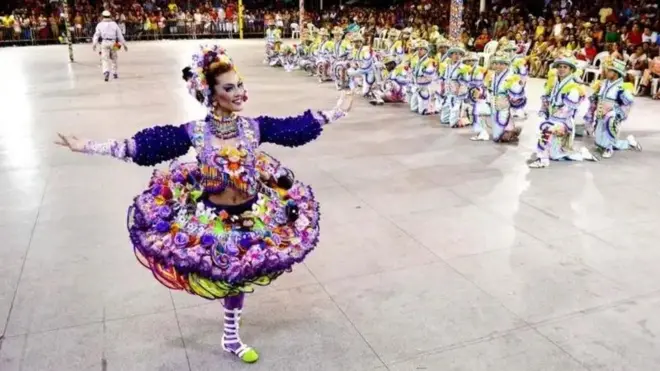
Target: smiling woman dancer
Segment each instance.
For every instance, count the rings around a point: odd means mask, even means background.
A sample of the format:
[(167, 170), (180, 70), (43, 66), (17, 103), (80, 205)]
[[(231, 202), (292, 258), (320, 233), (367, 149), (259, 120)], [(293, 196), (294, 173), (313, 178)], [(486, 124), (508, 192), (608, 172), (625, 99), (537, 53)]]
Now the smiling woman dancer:
[(233, 62), (222, 48), (204, 46), (192, 59), (192, 65), (182, 70), (191, 95), (208, 108), (208, 114), (204, 119), (177, 126), (158, 126), (141, 130), (130, 139), (99, 142), (61, 135), (58, 144), (80, 153), (106, 155), (143, 166), (151, 166), (185, 155), (192, 146), (197, 152), (197, 163), (171, 163), (169, 171), (155, 171), (146, 190), (137, 196), (129, 210), (129, 231), (135, 254), (141, 264), (150, 269), (158, 281), (171, 289), (182, 290), (209, 299), (224, 299), (224, 331), (221, 347), (247, 363), (257, 362), (259, 355), (255, 350), (242, 342), (239, 335), (239, 324), (245, 294), (253, 291), (252, 285), (266, 285), (304, 258), (317, 244), (319, 236), (319, 207), (310, 187), (295, 180), (292, 172), (281, 165), (277, 160), (258, 150), (260, 143), (272, 143), (289, 147), (295, 147), (311, 142), (321, 134), (323, 126), (343, 117), (351, 109), (352, 97), (341, 98), (334, 109), (327, 111), (306, 111), (297, 117), (277, 118), (265, 116), (250, 118), (237, 115), (243, 108), (248, 95)]

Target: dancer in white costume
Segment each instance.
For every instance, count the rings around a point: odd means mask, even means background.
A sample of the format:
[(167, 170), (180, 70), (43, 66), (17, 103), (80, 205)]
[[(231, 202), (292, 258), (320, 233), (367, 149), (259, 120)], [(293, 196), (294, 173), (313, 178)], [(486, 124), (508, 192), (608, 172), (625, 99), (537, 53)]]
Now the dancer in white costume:
[(480, 127), (477, 136), (472, 138), (474, 140), (490, 140), (486, 128), (490, 128), (492, 132), (492, 138), (494, 142), (506, 143), (517, 142), (521, 131), (521, 128), (515, 126), (513, 119), (512, 110), (523, 105), (527, 101), (523, 94), (523, 89), (519, 75), (514, 74), (510, 67), (511, 61), (506, 53), (498, 52), (491, 58), (490, 63), (494, 70), (486, 76), (485, 85), (488, 91), (491, 115), (484, 120), (486, 127)]
[(488, 70), (484, 67), (478, 65), (478, 57), (476, 53), (469, 53), (463, 60), (465, 72), (460, 75), (467, 86), (468, 91), (463, 102), (463, 108), (461, 114), (462, 126), (472, 125), (474, 131), (476, 135), (470, 139), (475, 140), (479, 140), (479, 135), (483, 130), (488, 138), (488, 133), (486, 130), (491, 111), (489, 106), (487, 89), (485, 85), (485, 80)]
[(462, 59), (465, 55), (465, 50), (458, 46), (453, 46), (447, 52), (447, 64), (440, 78), (443, 88), (443, 104), (440, 113), (440, 123), (448, 126), (452, 128), (456, 128), (460, 126), (460, 112), (462, 103), (466, 96), (467, 92), (466, 86), (461, 79), (461, 73)]
[(362, 86), (361, 92), (364, 97), (366, 97), (370, 94), (372, 85), (376, 82), (374, 63), (375, 61), (374, 54), (370, 46), (364, 45), (364, 39), (359, 33), (355, 33), (352, 37), (353, 45), (351, 61), (352, 66), (348, 71), (350, 89), (354, 91), (358, 89), (360, 82)]
[(529, 71), (525, 57), (516, 53), (518, 49), (515, 43), (512, 41), (502, 49), (506, 53), (508, 53), (511, 61), (510, 66), (511, 72), (520, 78), (520, 85), (522, 86), (522, 90), (521, 94), (525, 97), (524, 102), (519, 106), (512, 109), (512, 114), (515, 119), (524, 119), (528, 116), (525, 110), (527, 104), (526, 87)]
[(385, 68), (380, 71), (382, 74), (382, 81), (378, 84), (377, 88), (372, 88), (374, 98), (369, 102), (373, 105), (382, 105), (385, 103), (405, 103), (405, 89), (410, 83), (409, 74), (404, 65), (396, 65), (395, 59), (391, 56), (384, 56), (382, 62)]
[(273, 57), (274, 52), (276, 52), (275, 47), (276, 40), (281, 40), (281, 30), (276, 27), (274, 22), (272, 19), (268, 21), (265, 39), (266, 39), (265, 49), (264, 64), (269, 64)]
[(556, 68), (556, 74), (552, 74), (546, 82), (545, 92), (542, 98), (542, 106), (539, 114), (542, 119), (539, 129), (539, 136), (535, 152), (528, 162), (529, 168), (544, 168), (549, 166), (550, 160), (593, 161), (598, 161), (586, 148), (582, 147), (580, 151), (573, 150), (574, 134), (574, 117), (578, 108), (586, 96), (585, 88), (577, 81), (574, 73), (577, 68), (575, 61), (571, 56), (562, 56), (553, 63), (552, 68)]
[(625, 140), (617, 138), (621, 124), (627, 119), (634, 100), (634, 86), (630, 83), (624, 83), (623, 78), (627, 75), (626, 62), (619, 60), (613, 60), (607, 68), (606, 79), (595, 83), (593, 87), (593, 93), (590, 98), (591, 105), (585, 117), (586, 132), (593, 133), (595, 128), (595, 142), (602, 154), (603, 158), (611, 158), (615, 150), (636, 150), (641, 151), (642, 147), (636, 139), (630, 134)]
[(429, 56), (429, 46), (428, 42), (424, 40), (414, 41), (413, 46), (415, 46), (417, 53), (411, 60), (412, 80), (412, 84), (411, 97), (409, 102), (411, 111), (415, 112), (421, 115), (429, 115), (433, 113), (429, 110), (430, 97), (430, 91), (429, 87), (436, 75), (437, 68), (435, 60)]

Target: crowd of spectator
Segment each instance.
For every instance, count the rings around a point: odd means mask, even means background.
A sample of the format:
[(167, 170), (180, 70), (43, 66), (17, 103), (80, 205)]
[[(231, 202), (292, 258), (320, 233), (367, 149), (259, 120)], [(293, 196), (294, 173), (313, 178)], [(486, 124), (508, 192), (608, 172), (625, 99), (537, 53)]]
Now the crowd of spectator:
[[(648, 90), (649, 77), (660, 76), (660, 17), (657, 0), (626, 0), (617, 8), (612, 0), (579, 1), (575, 0), (550, 0), (542, 11), (535, 14), (515, 0), (488, 0), (487, 12), (479, 12), (479, 0), (465, 0), (464, 29), (460, 41), (470, 49), (481, 52), (490, 40), (499, 40), (503, 37), (518, 42), (521, 52), (528, 53), (532, 76), (544, 77), (552, 60), (561, 53), (573, 52), (577, 58), (592, 64), (606, 52), (608, 58), (621, 58), (627, 61), (631, 77), (640, 80), (641, 92)], [(129, 40), (202, 37), (236, 37), (238, 30), (238, 9), (236, 0), (109, 0), (93, 2), (89, 0), (74, 0), (68, 15), (71, 34), (74, 41), (89, 41), (102, 10), (110, 10)], [(353, 23), (361, 25), (367, 39), (389, 28), (413, 27), (423, 37), (431, 33), (435, 25), (446, 31), (449, 20), (450, 1), (421, 0), (403, 2), (395, 6), (376, 8), (341, 6), (319, 11), (307, 11), (304, 15), (304, 23), (310, 22), (321, 28)], [(24, 5), (11, 12), (0, 13), (0, 45), (32, 44), (62, 41), (65, 34), (63, 3), (44, 0), (28, 0), (20, 2)], [(262, 37), (267, 21), (273, 19), (283, 30), (285, 36), (291, 36), (291, 26), (299, 23), (298, 1), (276, 2), (277, 11), (262, 0), (253, 1), (245, 0), (244, 37)]]

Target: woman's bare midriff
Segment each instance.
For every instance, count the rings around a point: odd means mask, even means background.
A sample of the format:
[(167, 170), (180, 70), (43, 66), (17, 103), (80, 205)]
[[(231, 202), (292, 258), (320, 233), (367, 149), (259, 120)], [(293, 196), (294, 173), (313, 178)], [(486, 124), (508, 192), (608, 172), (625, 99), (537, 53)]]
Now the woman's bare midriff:
[(216, 205), (222, 205), (231, 206), (243, 204), (251, 200), (251, 197), (232, 189), (228, 189), (222, 192), (213, 194), (209, 194), (208, 199), (210, 202)]

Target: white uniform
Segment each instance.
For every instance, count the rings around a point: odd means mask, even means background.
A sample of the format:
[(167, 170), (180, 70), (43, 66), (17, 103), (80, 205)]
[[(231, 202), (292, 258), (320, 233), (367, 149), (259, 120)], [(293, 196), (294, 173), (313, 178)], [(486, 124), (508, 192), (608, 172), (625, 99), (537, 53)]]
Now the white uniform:
[(116, 42), (122, 45), (125, 45), (125, 39), (118, 25), (113, 21), (109, 19), (105, 19), (96, 26), (96, 30), (93, 39), (93, 46), (100, 44), (101, 46), (102, 68), (103, 72), (107, 77), (111, 71), (115, 76), (117, 73), (117, 51), (113, 48)]

